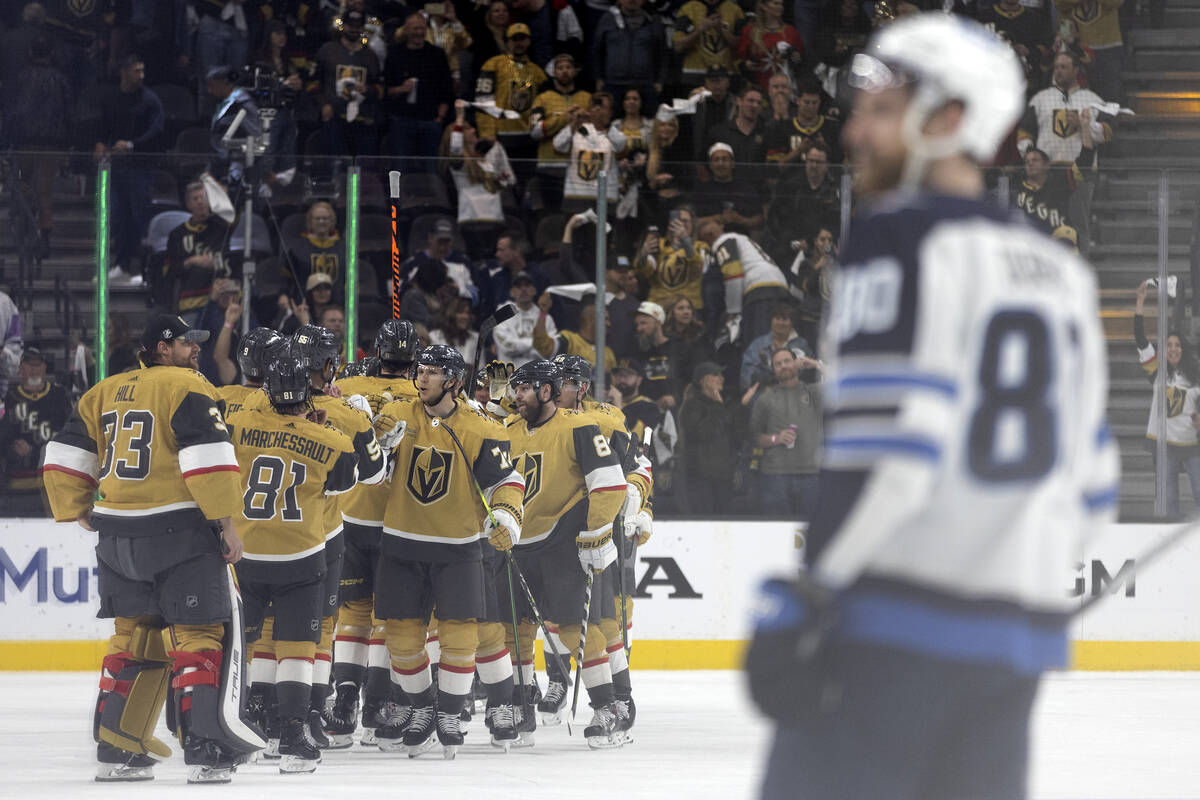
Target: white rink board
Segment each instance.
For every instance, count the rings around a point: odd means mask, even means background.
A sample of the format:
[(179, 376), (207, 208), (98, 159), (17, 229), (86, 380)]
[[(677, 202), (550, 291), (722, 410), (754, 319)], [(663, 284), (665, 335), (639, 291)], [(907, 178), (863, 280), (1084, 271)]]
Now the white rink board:
[[(764, 576), (789, 571), (798, 561), (796, 524), (735, 521), (679, 521), (657, 523), (654, 537), (639, 553), (635, 635), (642, 641), (738, 641), (746, 639), (748, 612), (753, 589)], [(1200, 535), (1186, 539), (1146, 569), (1138, 569), (1137, 559), (1176, 528), (1172, 526), (1114, 525), (1100, 532), (1080, 556), (1076, 570), (1064, 570), (1064, 594), (1105, 593), (1108, 597), (1073, 627), (1075, 641), (1200, 643), (1200, 604), (1195, 601), (1195, 576), (1200, 573)], [(110, 623), (94, 618), (98, 605), (95, 574), (94, 535), (71, 523), (57, 524), (45, 519), (0, 519), (0, 642), (95, 640), (108, 636)]]

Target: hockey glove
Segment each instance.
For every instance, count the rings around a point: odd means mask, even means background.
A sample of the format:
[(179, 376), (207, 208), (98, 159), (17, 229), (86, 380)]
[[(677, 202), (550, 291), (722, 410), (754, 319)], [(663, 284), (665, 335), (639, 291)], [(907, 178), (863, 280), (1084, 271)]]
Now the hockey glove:
[(380, 412), (383, 407), (394, 400), (393, 396), (388, 390), (380, 394), (368, 394), (366, 398), (370, 406), (370, 413), (373, 420)]
[(364, 396), (360, 394), (354, 394), (345, 398), (348, 403), (353, 407), (369, 416), (374, 416), (368, 399)]
[(745, 666), (751, 696), (762, 713), (780, 723), (793, 724), (819, 710), (827, 710), (837, 700), (824, 668), (827, 652), (827, 637), (836, 622), (835, 595), (802, 575), (799, 580), (770, 579), (761, 586), (755, 606), (753, 636), (747, 653)]
[(513, 363), (506, 363), (493, 360), (486, 366), (485, 371), (489, 388), (489, 395), (492, 400), (497, 402), (504, 398), (509, 389), (509, 381), (515, 371)]
[(636, 531), (637, 540), (639, 546), (645, 545), (651, 537), (653, 530), (653, 518), (648, 510), (641, 510), (636, 516), (634, 520)]
[(616, 561), (617, 553), (612, 538), (611, 528), (607, 528), (598, 534), (581, 534), (576, 539), (580, 561), (585, 571), (601, 572)]
[(386, 452), (392, 450), (404, 437), (406, 430), (406, 421), (398, 420), (385, 413), (381, 413), (374, 418), (372, 425), (379, 445)]
[(489, 518), (485, 520), (484, 533), (492, 547), (503, 552), (510, 551), (520, 537), (520, 526), (513, 514), (506, 510), (499, 508), (494, 508)]

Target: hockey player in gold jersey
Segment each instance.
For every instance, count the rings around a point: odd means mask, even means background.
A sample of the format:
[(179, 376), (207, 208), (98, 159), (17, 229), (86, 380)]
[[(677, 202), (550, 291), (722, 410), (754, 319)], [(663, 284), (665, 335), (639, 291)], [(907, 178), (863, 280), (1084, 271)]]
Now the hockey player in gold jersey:
[(621, 512), (622, 527), (614, 530), (614, 541), (619, 549), (618, 563), (606, 568), (600, 590), (614, 597), (616, 606), (612, 615), (603, 614), (593, 618), (604, 633), (617, 702), (624, 705), (628, 714), (618, 735), (628, 743), (636, 712), (632, 696), (627, 647), (631, 633), (633, 605), (631, 593), (636, 580), (634, 567), (640, 530), (649, 538), (652, 521), (650, 502), (652, 487), (650, 463), (639, 451), (639, 443), (629, 434), (622, 411), (607, 403), (586, 399), (593, 373), (592, 365), (579, 356), (561, 354), (553, 360), (563, 373), (561, 406), (590, 414), (616, 454), (626, 478), (626, 500)]
[[(385, 621), (387, 644), (397, 682), (412, 706), (411, 715), (401, 724), (377, 728), (379, 748), (393, 751), (405, 746), (413, 757), (430, 747), (435, 729), (447, 757), (452, 757), (463, 740), (459, 717), (472, 683), (478, 639), (477, 621), (484, 610), (481, 538), (498, 549), (508, 549), (520, 537), (524, 485), (511, 462), (505, 428), (459, 398), (467, 367), (460, 353), (446, 344), (424, 348), (417, 357), (417, 400), (395, 401), (382, 408), (374, 423), (383, 447), (397, 446), (392, 488), (385, 514), (375, 590), (375, 614)], [(435, 691), (426, 650), (427, 623), (436, 605), (441, 646), (438, 684)], [(499, 525), (485, 524), (486, 512), (475, 486), (478, 481)]]
[(262, 388), (266, 370), (269, 365), (272, 353), (286, 343), (286, 339), (274, 329), (258, 327), (248, 333), (242, 340), (238, 349), (237, 359), (245, 384), (231, 384), (215, 388), (218, 399), (224, 403), (223, 415), (227, 416), (241, 410), (247, 398)]
[(273, 611), (276, 660), (275, 688), (280, 718), (280, 771), (284, 773), (313, 772), (321, 758), (309, 725), (315, 651), (321, 636), (321, 621), (326, 591), (326, 505), (337, 503), (335, 497), (353, 488), (358, 480), (358, 459), (351, 439), (325, 423), (325, 411), (312, 407), (312, 392), (306, 365), (296, 345), (290, 345), (270, 366), (264, 389), (271, 408), (259, 410), (244, 409), (230, 415), (227, 423), (243, 470), (239, 524), (244, 528), (245, 553), (237, 571), (246, 601), (246, 625), (251, 637), (255, 637), (270, 605)]
[[(175, 689), (174, 726), (189, 767), (189, 782), (228, 781), (238, 760), (264, 743), (234, 714), (230, 719), (224, 710), (240, 701), (243, 648), (239, 602), (227, 565), (240, 559), (243, 547), (231, 518), (239, 508), (238, 463), (211, 384), (196, 370), (199, 346), (209, 333), (193, 330), (179, 317), (164, 315), (149, 320), (139, 355), (143, 368), (109, 377), (85, 392), (66, 427), (45, 447), (44, 478), (55, 520), (78, 521), (87, 530), (98, 531), (97, 555), (101, 616), (115, 620), (103, 666), (93, 732), (98, 744), (98, 780), (147, 780), (156, 761), (170, 752), (153, 734), (172, 681)], [(162, 633), (169, 625), (171, 649), (168, 653)]]
[[(336, 339), (331, 332), (318, 326), (304, 325), (297, 329), (292, 339), (308, 372), (312, 386), (312, 404), (325, 413), (327, 422), (351, 438), (357, 459), (359, 482), (367, 486), (379, 484), (386, 474), (385, 459), (375, 439), (366, 402), (357, 407), (327, 391), (339, 361), (339, 352)], [(338, 594), (344, 550), (343, 526), (341, 510), (342, 497), (323, 506), (326, 543), (323, 553), (327, 563), (321, 628), (322, 635), (317, 647), (309, 722), (312, 735), (322, 748), (328, 745), (322, 716), (332, 667), (333, 633), (338, 604)], [(245, 408), (262, 411), (271, 407), (265, 393), (260, 392), (247, 399)], [(256, 658), (250, 669), (255, 677), (269, 685), (270, 661), (263, 664)], [(252, 688), (252, 701), (257, 701), (258, 687)], [(268, 748), (268, 758), (274, 755), (273, 748)]]
[[(616, 702), (603, 631), (592, 625), (584, 635), (587, 572), (600, 573), (617, 559), (611, 526), (625, 499), (626, 479), (608, 440), (589, 414), (556, 407), (562, 384), (562, 372), (550, 361), (536, 360), (517, 368), (510, 381), (521, 418), (507, 424), (515, 460), (525, 481), (525, 532), (514, 551), (553, 636), (556, 627), (561, 644), (555, 651), (575, 653), (582, 635), (585, 642), (581, 674), (595, 713), (584, 733), (591, 747), (612, 747), (613, 735), (622, 723), (622, 707)], [(557, 721), (566, 703), (566, 676), (562, 674), (563, 665), (548, 660), (549, 686), (539, 708), (544, 722)], [(522, 621), (519, 632), (521, 653), (531, 653), (535, 630), (532, 622)], [(612, 596), (596, 591), (591, 602), (612, 604)], [(532, 669), (521, 667), (521, 679), (532, 684)], [(531, 609), (525, 608), (522, 617), (532, 619)]]
[[(346, 546), (340, 586), (340, 609), (335, 640), (333, 675), (336, 697), (327, 727), (331, 748), (349, 747), (358, 724), (360, 693), (362, 689), (362, 744), (374, 744), (376, 728), (396, 713), (387, 705), (391, 694), (391, 666), (385, 643), (383, 625), (373, 614), (374, 581), (386, 505), (392, 483), (388, 481), (354, 490), (343, 501)], [(374, 352), (379, 374), (339, 378), (336, 383), (345, 397), (362, 396), (376, 412), (387, 400), (416, 398), (416, 391), (412, 378), (412, 365), (420, 345), (417, 332), (410, 321), (391, 319), (383, 323), (374, 339)]]

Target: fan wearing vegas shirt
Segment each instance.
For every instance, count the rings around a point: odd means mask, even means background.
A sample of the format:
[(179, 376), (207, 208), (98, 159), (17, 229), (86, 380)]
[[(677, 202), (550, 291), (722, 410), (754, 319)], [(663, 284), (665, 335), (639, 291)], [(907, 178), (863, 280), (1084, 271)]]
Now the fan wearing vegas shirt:
[[(1024, 80), (1012, 49), (984, 28), (946, 14), (923, 14), (885, 27), (850, 67), (855, 107), (844, 134), (861, 191), (871, 202), (853, 222), (835, 285), (826, 344), (830, 359), (818, 506), (808, 531), (807, 573), (792, 584), (770, 582), (748, 661), (753, 695), (779, 724), (764, 783), (763, 797), (1018, 798), (1026, 796), (1029, 719), (1042, 671), (1066, 664), (1068, 619), (1076, 606), (1061, 585), (1089, 533), (1111, 515), (1117, 501), (1117, 453), (1106, 421), (1107, 363), (1093, 274), (1082, 260), (986, 200), (982, 170), (1021, 111)], [(784, 648), (787, 628), (806, 630)]]

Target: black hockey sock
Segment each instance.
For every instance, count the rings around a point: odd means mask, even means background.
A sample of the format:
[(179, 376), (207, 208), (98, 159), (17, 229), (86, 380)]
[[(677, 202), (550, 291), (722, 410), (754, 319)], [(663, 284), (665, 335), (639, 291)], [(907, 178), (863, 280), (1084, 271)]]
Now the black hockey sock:
[(451, 694), (443, 691), (437, 691), (436, 696), (436, 706), (439, 712), (457, 715), (465, 708), (466, 696), (462, 695)]
[(590, 703), (593, 708), (597, 708), (611, 704), (615, 699), (614, 687), (612, 683), (606, 683), (595, 687), (587, 687)]
[[(358, 664), (347, 662), (335, 662), (333, 668), (334, 685), (339, 685), (346, 682), (351, 682), (362, 687), (367, 675), (367, 668)], [(377, 671), (387, 675), (387, 671), (380, 669)]]
[(324, 709), (326, 702), (331, 690), (329, 684), (315, 684), (311, 686), (310, 699), (310, 708), (320, 710)]
[(507, 705), (511, 703), (514, 695), (514, 685), (512, 679), (506, 679), (496, 683), (486, 684), (482, 684), (482, 688), (487, 697), (487, 707), (492, 708), (503, 705)]
[(383, 703), (388, 699), (392, 691), (392, 683), (389, 670), (381, 668), (369, 668), (367, 672), (367, 677), (364, 695), (364, 704)]
[(630, 673), (627, 668), (618, 672), (613, 672), (613, 682), (616, 698), (623, 700), (628, 700), (631, 696), (631, 688)]
[(282, 720), (295, 718), (306, 719), (308, 714), (311, 690), (309, 685), (292, 681), (285, 681), (276, 684), (276, 690), (279, 706), (279, 715)]

